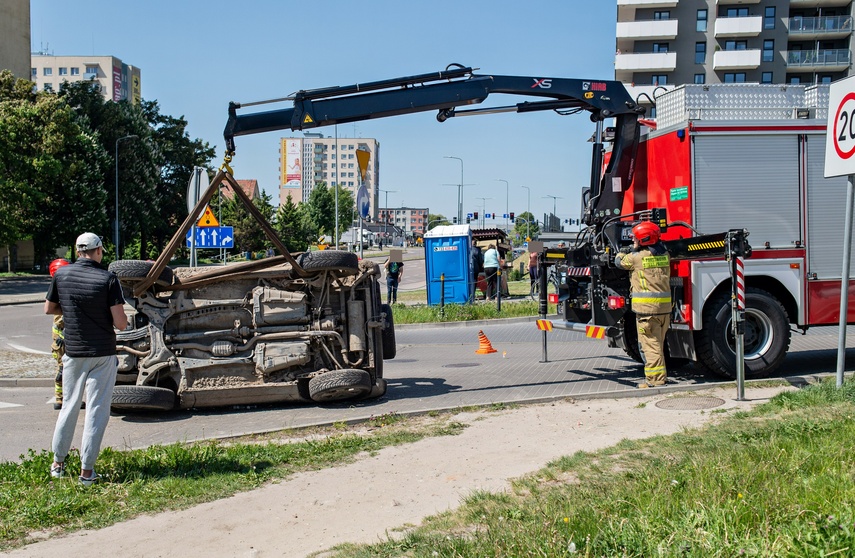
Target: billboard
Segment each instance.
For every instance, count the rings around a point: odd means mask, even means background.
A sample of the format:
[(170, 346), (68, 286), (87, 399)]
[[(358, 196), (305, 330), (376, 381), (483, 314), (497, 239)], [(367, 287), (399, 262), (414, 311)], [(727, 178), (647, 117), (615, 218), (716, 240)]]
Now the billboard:
[(294, 138), (285, 138), (282, 145), (283, 155), (283, 176), (282, 185), (286, 187), (302, 189), (302, 139)]

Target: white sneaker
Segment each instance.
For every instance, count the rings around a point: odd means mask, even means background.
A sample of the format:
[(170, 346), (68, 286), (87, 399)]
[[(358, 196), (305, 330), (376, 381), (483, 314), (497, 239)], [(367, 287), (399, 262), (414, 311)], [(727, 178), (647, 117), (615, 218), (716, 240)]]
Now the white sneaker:
[(82, 475), (79, 476), (79, 481), (82, 485), (86, 486), (90, 486), (96, 482), (101, 479), (101, 475), (98, 474), (93, 470), (91, 477), (85, 477)]

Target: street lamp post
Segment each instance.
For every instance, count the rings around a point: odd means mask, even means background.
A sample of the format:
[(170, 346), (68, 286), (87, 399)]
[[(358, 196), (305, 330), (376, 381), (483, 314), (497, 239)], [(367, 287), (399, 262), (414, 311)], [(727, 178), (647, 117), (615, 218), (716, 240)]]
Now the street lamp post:
[(384, 235), (388, 237), (387, 227), (389, 216), (388, 193), (397, 193), (397, 191), (379, 189), (380, 192), (385, 193), (385, 206), (384, 231)]
[(123, 140), (133, 138), (138, 138), (139, 136), (135, 134), (131, 134), (118, 138), (115, 143), (115, 214), (114, 243), (116, 254), (116, 260), (120, 259), (119, 242), (119, 170), (118, 151), (119, 143)]
[(510, 233), (509, 224), (509, 204), (508, 200), (509, 196), (508, 194), (509, 186), (509, 181), (502, 179), (496, 179), (497, 181), (501, 181), (505, 183), (506, 187), (506, 212), (505, 210), (506, 225), (505, 229)]
[(464, 172), (463, 159), (458, 157), (450, 156), (444, 156), (444, 158), (455, 159), (460, 161), (461, 167), (461, 176), (458, 194), (458, 223), (463, 223), (463, 216), (464, 194), (463, 190), (464, 184)]
[(553, 218), (557, 220), (556, 207), (556, 203), (557, 199), (563, 199), (563, 197), (559, 197), (551, 195), (547, 195), (543, 197), (546, 198), (552, 198), (553, 200)]
[(521, 187), (526, 189), (528, 193), (527, 212), (529, 216), (529, 217), (526, 221), (527, 227), (527, 231), (526, 238), (529, 239), (530, 237), (530, 222), (529, 222), (531, 217), (530, 208), (530, 188), (526, 186), (521, 186)]

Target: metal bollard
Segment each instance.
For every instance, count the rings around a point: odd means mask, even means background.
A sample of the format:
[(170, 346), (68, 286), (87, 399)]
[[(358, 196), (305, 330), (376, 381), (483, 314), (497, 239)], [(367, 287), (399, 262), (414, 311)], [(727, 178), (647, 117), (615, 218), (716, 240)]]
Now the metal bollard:
[(440, 293), (440, 317), (443, 318), (445, 317), (445, 313), (444, 306), (445, 306), (444, 299), (444, 292), (445, 294), (444, 286), (445, 276), (443, 272), (440, 277), (441, 292)]

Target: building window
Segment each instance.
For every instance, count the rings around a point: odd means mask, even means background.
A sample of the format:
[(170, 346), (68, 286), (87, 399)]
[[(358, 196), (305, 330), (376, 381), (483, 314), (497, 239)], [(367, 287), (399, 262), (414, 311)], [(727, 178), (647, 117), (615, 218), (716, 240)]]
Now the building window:
[(707, 30), (708, 11), (705, 9), (699, 9), (697, 12), (697, 16), (696, 31), (701, 32), (706, 32)]
[(820, 79), (819, 83), (824, 84), (830, 84), (832, 80), (831, 76), (825, 75), (826, 76), (821, 76)]
[(706, 46), (706, 42), (697, 42), (695, 49), (695, 64), (705, 64)]
[(46, 68), (48, 67), (44, 68), (43, 69), (43, 76), (51, 76), (52, 74), (52, 68)]
[(53, 90), (52, 84), (50, 83), (45, 83), (43, 89), (47, 92), (52, 92)]
[(68, 75), (68, 69), (65, 67), (60, 67), (58, 70), (58, 75), (63, 76)]
[(85, 69), (85, 73), (88, 74), (93, 74), (97, 76), (98, 74), (98, 66), (89, 66), (87, 65)]
[(769, 6), (765, 8), (764, 17), (764, 29), (770, 30), (775, 28), (776, 10), (776, 6)]
[(763, 40), (763, 47), (762, 60), (765, 62), (772, 62), (774, 58), (774, 40)]
[(653, 75), (652, 78), (652, 84), (656, 86), (663, 86), (667, 84), (667, 75), (663, 74), (664, 75)]
[(727, 8), (725, 17), (731, 18), (732, 17), (748, 17), (749, 13), (747, 7), (742, 7), (738, 8)]
[(652, 52), (655, 53), (667, 53), (668, 51), (669, 43), (653, 43), (653, 48)]
[(670, 19), (670, 11), (655, 11), (654, 14), (654, 20), (666, 20)]
[(71, 67), (70, 70), (70, 75), (74, 76), (78, 76), (80, 73), (79, 68), (77, 67)]
[(790, 78), (789, 83), (793, 85), (797, 85), (801, 83), (801, 78), (797, 76), (794, 76)]
[(729, 51), (738, 50), (747, 50), (747, 41), (743, 40), (726, 40), (725, 43), (725, 50)]
[(694, 83), (697, 84), (704, 84), (705, 82), (705, 74), (694, 74)]
[(761, 83), (765, 84), (769, 84), (773, 83), (773, 73), (771, 72), (762, 72)]
[(744, 83), (746, 80), (746, 72), (739, 72), (735, 73), (724, 73), (724, 83)]

